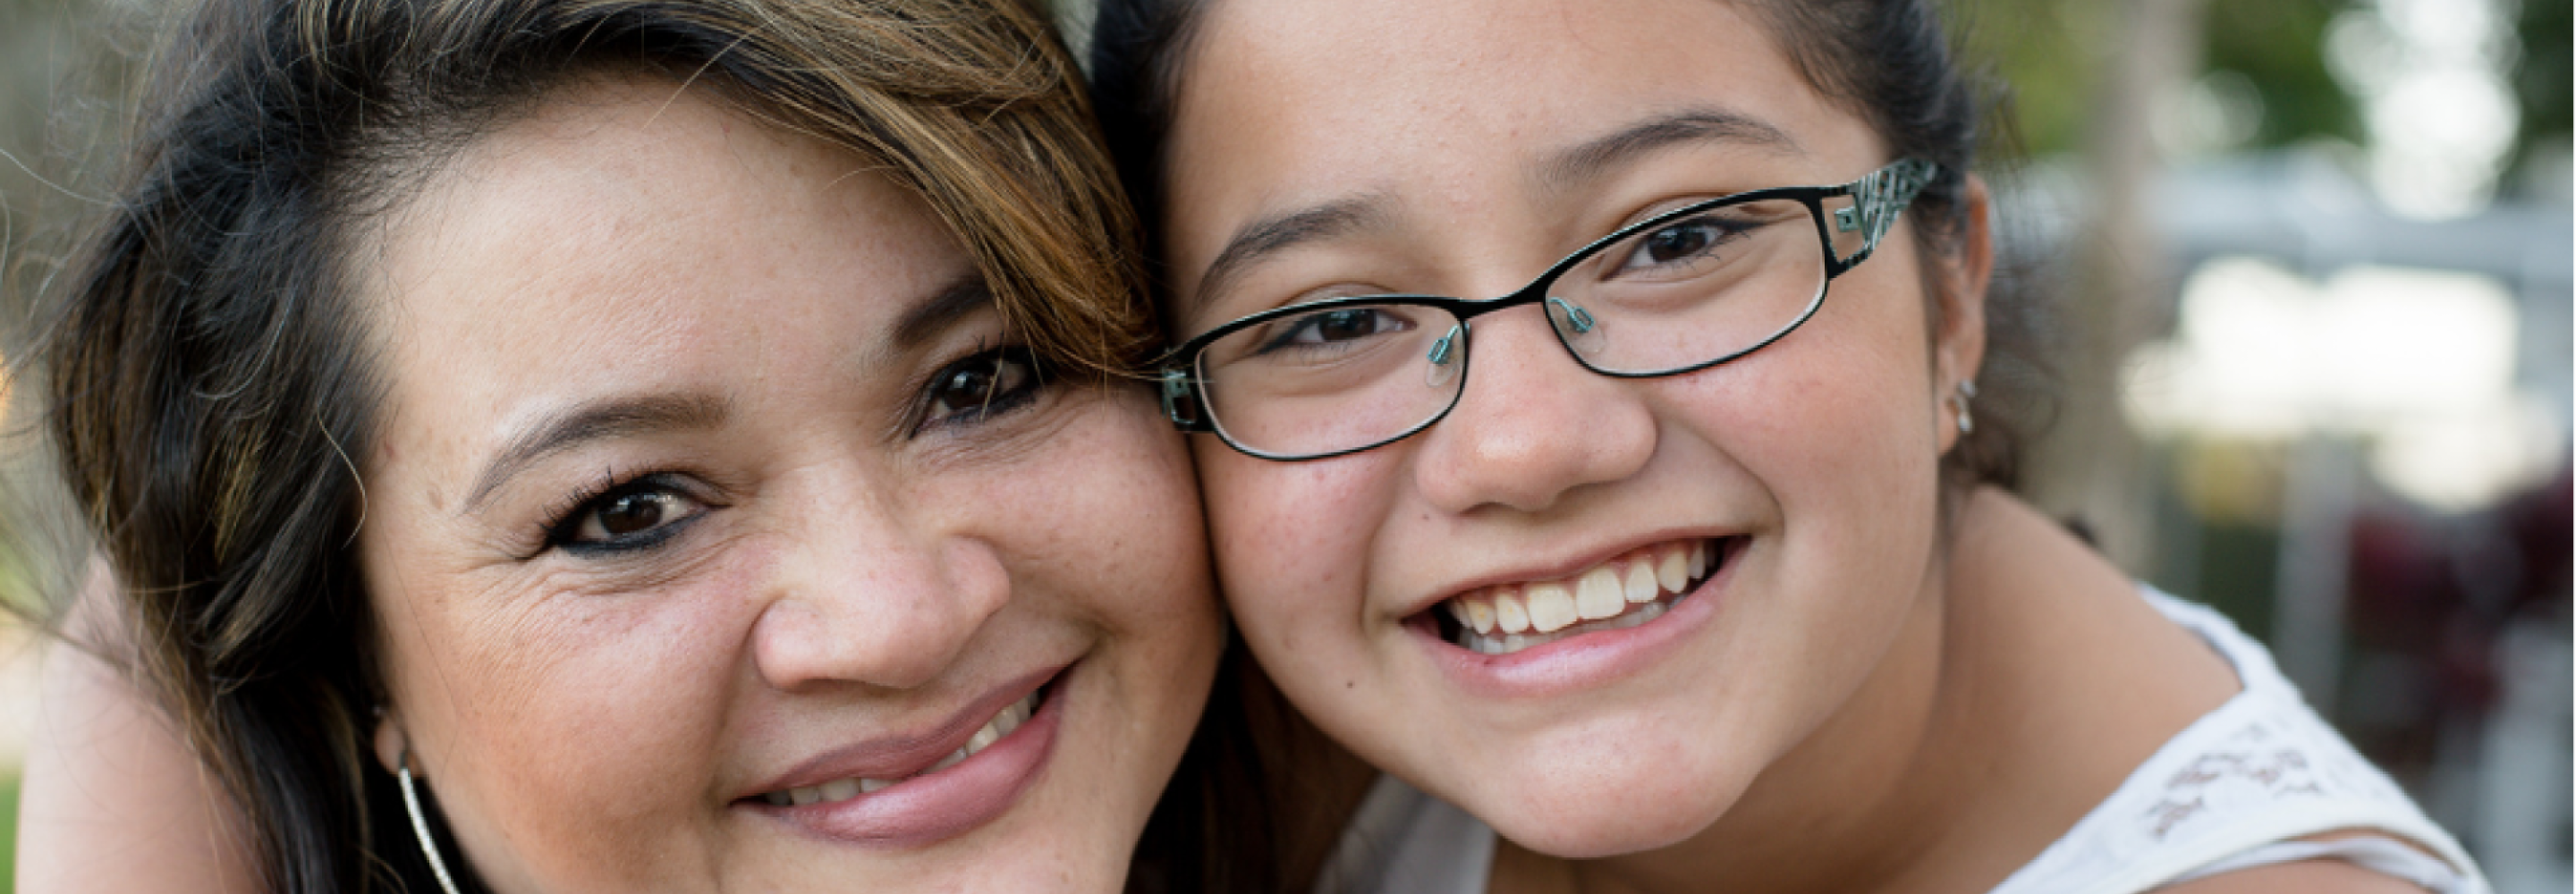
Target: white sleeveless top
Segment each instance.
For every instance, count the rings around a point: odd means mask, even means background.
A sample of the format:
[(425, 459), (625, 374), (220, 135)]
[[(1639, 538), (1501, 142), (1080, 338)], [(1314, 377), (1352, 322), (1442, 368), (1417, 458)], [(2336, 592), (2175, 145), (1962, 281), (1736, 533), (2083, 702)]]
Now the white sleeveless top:
[[(2484, 876), (2454, 840), (2424, 816), (2391, 780), (2368, 762), (2308, 708), (2263, 648), (2214, 611), (2141, 587), (2148, 601), (2174, 622), (2197, 634), (2233, 665), (2245, 689), (2168, 741), (2060, 838), (1995, 889), (1992, 894), (2129, 894), (2240, 869), (2310, 859), (2335, 858), (2418, 885), (2435, 894), (2492, 894)], [(1318, 881), (1315, 894), (1485, 894), (1496, 840), (1493, 829), (1468, 814), (1389, 776), (1381, 776), (1356, 812)], [(2304, 836), (2347, 830), (2365, 833), (2329, 842), (2299, 841)]]

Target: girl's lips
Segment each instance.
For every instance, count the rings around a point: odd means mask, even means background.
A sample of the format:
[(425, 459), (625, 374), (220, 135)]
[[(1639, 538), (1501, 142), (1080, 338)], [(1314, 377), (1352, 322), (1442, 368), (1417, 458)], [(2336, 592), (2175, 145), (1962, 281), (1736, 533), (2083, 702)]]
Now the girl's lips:
[(838, 843), (897, 848), (921, 846), (950, 838), (990, 822), (1004, 813), (1039, 779), (1049, 760), (1068, 703), (1076, 698), (1074, 676), (1069, 669), (1050, 681), (1034, 715), (1003, 736), (956, 764), (914, 775), (880, 789), (836, 801), (781, 807), (754, 798), (736, 802), (736, 808), (769, 814), (806, 834)]
[(1541, 699), (1583, 691), (1636, 673), (1675, 652), (1715, 616), (1747, 544), (1737, 540), (1720, 567), (1654, 619), (1629, 628), (1595, 631), (1501, 655), (1485, 655), (1460, 647), (1443, 638), (1438, 625), (1425, 616), (1404, 625), (1447, 679), (1469, 696), (1505, 700)]

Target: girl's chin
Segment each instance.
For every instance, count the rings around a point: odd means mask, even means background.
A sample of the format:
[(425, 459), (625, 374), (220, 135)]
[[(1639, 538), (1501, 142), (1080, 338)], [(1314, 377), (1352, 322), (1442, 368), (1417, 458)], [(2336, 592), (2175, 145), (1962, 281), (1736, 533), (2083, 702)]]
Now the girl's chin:
[(1493, 823), (1497, 833), (1532, 852), (1565, 859), (1596, 859), (1657, 850), (1686, 842), (1707, 829), (1723, 813), (1723, 809), (1689, 810), (1682, 805), (1666, 803), (1650, 809), (1588, 810), (1583, 809), (1503, 818), (1505, 822)]
[[(1591, 859), (1650, 851), (1683, 843), (1707, 830), (1737, 803), (1751, 778), (1751, 772), (1676, 773), (1648, 766), (1597, 775), (1555, 773), (1532, 784), (1451, 799), (1495, 828), (1497, 833), (1530, 851), (1564, 859)], [(1561, 763), (1533, 761), (1526, 766), (1566, 766)]]

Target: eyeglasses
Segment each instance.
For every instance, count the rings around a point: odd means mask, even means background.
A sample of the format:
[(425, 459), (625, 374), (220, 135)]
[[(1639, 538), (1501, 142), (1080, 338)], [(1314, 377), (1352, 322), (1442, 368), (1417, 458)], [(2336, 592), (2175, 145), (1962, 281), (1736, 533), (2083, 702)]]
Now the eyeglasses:
[(1645, 378), (1693, 372), (1737, 359), (1779, 340), (1815, 314), (1831, 281), (1867, 258), (1904, 208), (1940, 171), (1936, 164), (1909, 157), (1841, 186), (1768, 188), (1699, 202), (1620, 229), (1568, 255), (1516, 293), (1487, 300), (1404, 294), (1337, 297), (1273, 309), (1227, 322), (1178, 346), (1160, 362), (1164, 413), (1183, 431), (1213, 432), (1239, 452), (1277, 461), (1316, 459), (1368, 450), (1412, 435), (1440, 421), (1463, 395), (1473, 317), (1524, 305), (1541, 304), (1559, 341), (1584, 368), (1612, 377)]

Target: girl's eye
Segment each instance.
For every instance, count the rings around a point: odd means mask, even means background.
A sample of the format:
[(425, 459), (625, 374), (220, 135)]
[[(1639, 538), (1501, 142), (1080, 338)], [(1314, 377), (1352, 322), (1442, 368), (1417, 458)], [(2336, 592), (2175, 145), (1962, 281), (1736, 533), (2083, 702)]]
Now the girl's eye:
[(978, 353), (935, 372), (925, 390), (924, 425), (977, 421), (1026, 404), (1042, 386), (1041, 375), (1034, 357), (1025, 347), (1013, 346)]
[(1681, 222), (1641, 235), (1633, 248), (1621, 262), (1622, 271), (1681, 263), (1711, 253), (1716, 246), (1735, 235), (1735, 229), (1714, 219), (1700, 218)]
[(1300, 316), (1284, 321), (1277, 334), (1263, 345), (1263, 353), (1284, 348), (1343, 344), (1410, 328), (1409, 323), (1382, 307), (1358, 307), (1329, 310)]
[(1252, 352), (1252, 356), (1270, 356), (1283, 350), (1296, 350), (1300, 353), (1321, 348), (1357, 348), (1363, 341), (1412, 329), (1414, 322), (1398, 315), (1391, 307), (1339, 307), (1281, 320)]
[(658, 544), (707, 511), (708, 506), (657, 476), (649, 476), (580, 503), (571, 513), (552, 526), (551, 541), (573, 552), (611, 552), (647, 548)]

